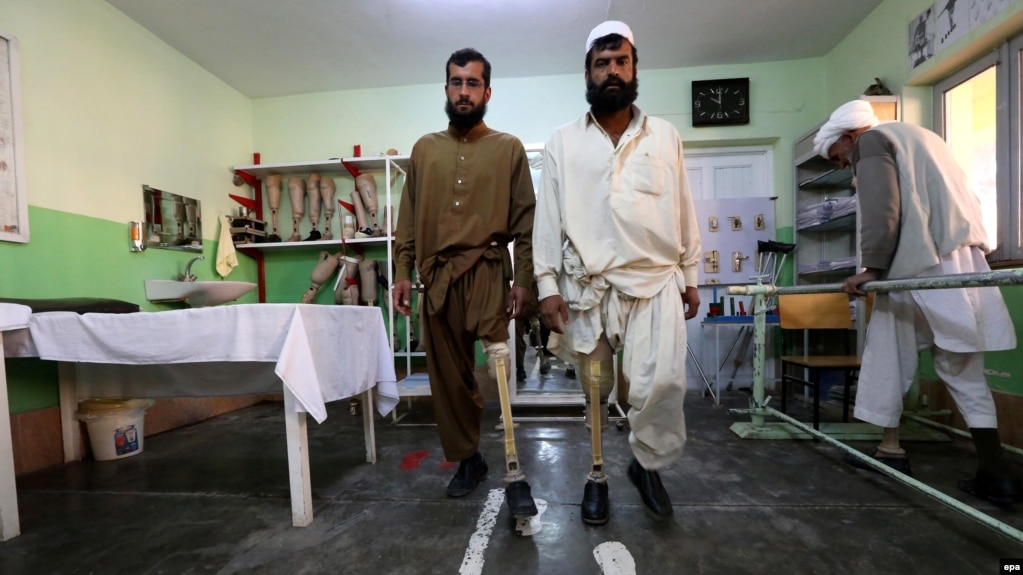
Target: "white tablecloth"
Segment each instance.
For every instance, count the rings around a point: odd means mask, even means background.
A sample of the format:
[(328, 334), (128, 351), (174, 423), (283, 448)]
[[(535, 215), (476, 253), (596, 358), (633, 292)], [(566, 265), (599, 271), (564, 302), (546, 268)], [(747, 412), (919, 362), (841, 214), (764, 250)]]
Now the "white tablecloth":
[(33, 356), (55, 361), (76, 362), (79, 397), (98, 397), (115, 395), (137, 397), (208, 396), (279, 392), (281, 381), (298, 400), (297, 409), (308, 413), (320, 423), (327, 418), (325, 403), (350, 397), (373, 388), (379, 413), (387, 415), (399, 401), (393, 362), (380, 309), (373, 307), (284, 304), (243, 304), (204, 308), (122, 314), (51, 312), (31, 315), (28, 330), (15, 330), (5, 334), (5, 352), (10, 357)]
[(32, 309), (25, 305), (6, 303), (0, 303), (0, 331), (14, 330), (28, 327)]

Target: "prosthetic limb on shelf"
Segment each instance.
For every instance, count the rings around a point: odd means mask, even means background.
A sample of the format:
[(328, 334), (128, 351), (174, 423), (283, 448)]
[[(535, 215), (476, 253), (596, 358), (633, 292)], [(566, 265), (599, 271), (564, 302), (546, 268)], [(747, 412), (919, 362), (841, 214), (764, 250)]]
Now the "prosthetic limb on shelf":
[(334, 292), (335, 303), (343, 305), (359, 305), (359, 285), (358, 276), (359, 264), (362, 260), (361, 256), (357, 257), (342, 255), (338, 258), (341, 266)]
[(305, 203), (304, 199), (305, 193), (305, 187), (302, 178), (290, 178), (288, 181), (289, 195), (292, 208), (293, 232), (287, 241), (290, 242), (296, 242), (301, 240), (299, 229), (300, 223), (304, 215), (305, 207)]
[(321, 179), (321, 175), (313, 173), (308, 176), (306, 183), (306, 196), (308, 197), (309, 209), (309, 215), (312, 227), (310, 234), (305, 241), (315, 241), (321, 239), (321, 234), (318, 229), (321, 207), (321, 197), (319, 191), (319, 187)]
[(378, 208), (378, 203), (376, 183), (373, 176), (366, 174), (361, 174), (355, 178), (355, 184), (361, 198), (364, 208), (368, 213), (368, 218), (365, 225), (372, 230), (371, 237), (382, 237), (384, 234), (379, 225), (377, 216)]
[(278, 212), (280, 205), (282, 190), (282, 176), (278, 175), (269, 175), (265, 180), (269, 205), (271, 213), (271, 233), (266, 239), (267, 242), (280, 242), (281, 238), (278, 231)]
[(369, 225), (368, 218), (360, 193), (356, 191), (351, 193), (352, 203), (355, 209), (356, 221), (357, 228), (355, 234), (355, 238), (364, 238), (373, 237), (373, 230)]
[(520, 519), (535, 516), (538, 510), (518, 461), (508, 387), (510, 367), (510, 352), (506, 343), (501, 343), (485, 345), (488, 356), (488, 369), (497, 382), (504, 425), (505, 437), (506, 477), (505, 497), (513, 518)]
[(320, 288), (337, 270), (339, 265), (338, 258), (336, 255), (331, 255), (326, 251), (321, 251), (319, 255), (319, 260), (313, 269), (311, 276), (311, 284), (301, 298), (301, 303), (306, 304), (312, 303)]
[(322, 177), (319, 183), (319, 195), (325, 214), (324, 230), (322, 236), (323, 240), (329, 240), (333, 239), (332, 226), (332, 221), (337, 205), (335, 201), (336, 187), (334, 180), (329, 177)]
[(361, 302), (368, 304), (375, 304), (377, 297), (377, 283), (379, 264), (376, 260), (364, 260), (358, 264), (358, 270), (361, 293)]

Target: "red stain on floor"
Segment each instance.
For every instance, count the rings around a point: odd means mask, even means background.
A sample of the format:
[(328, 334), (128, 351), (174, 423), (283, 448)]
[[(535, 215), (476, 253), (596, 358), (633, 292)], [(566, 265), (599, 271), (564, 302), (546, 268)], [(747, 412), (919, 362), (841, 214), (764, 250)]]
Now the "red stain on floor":
[(401, 470), (410, 470), (419, 467), (423, 459), (424, 459), (429, 455), (429, 451), (425, 450), (420, 450), (409, 453), (405, 456), (399, 466)]
[(446, 470), (447, 470), (457, 465), (457, 463), (456, 462), (452, 462), (445, 460), (440, 466), (441, 471)]

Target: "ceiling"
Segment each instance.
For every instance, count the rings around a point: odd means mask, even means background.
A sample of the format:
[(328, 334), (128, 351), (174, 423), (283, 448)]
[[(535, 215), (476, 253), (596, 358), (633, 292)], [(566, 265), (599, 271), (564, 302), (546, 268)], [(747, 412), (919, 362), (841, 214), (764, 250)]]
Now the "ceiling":
[(589, 30), (606, 18), (626, 21), (635, 34), (640, 70), (761, 62), (819, 57), (827, 54), (883, 0), (310, 0), (106, 0), (110, 4), (247, 97), (258, 98), (318, 92), (443, 82), (443, 65), (453, 50), (474, 46), (492, 62), (494, 79), (582, 73), (585, 43)]

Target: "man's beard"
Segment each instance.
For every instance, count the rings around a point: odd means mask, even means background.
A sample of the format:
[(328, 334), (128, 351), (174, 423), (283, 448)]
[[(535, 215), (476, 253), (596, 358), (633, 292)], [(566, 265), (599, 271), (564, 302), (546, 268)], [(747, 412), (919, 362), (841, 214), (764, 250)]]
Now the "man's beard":
[(486, 103), (482, 102), (478, 105), (473, 107), (467, 111), (463, 112), (457, 109), (455, 105), (448, 99), (446, 103), (445, 110), (450, 122), (456, 129), (463, 130), (472, 128), (482, 121), (486, 113)]
[[(638, 77), (627, 83), (616, 77), (610, 76), (602, 84), (598, 85), (588, 78), (587, 85), (586, 98), (591, 107), (591, 112), (596, 115), (602, 115), (617, 112), (627, 108), (635, 101), (638, 95)], [(611, 86), (618, 86), (619, 90), (606, 90)]]

